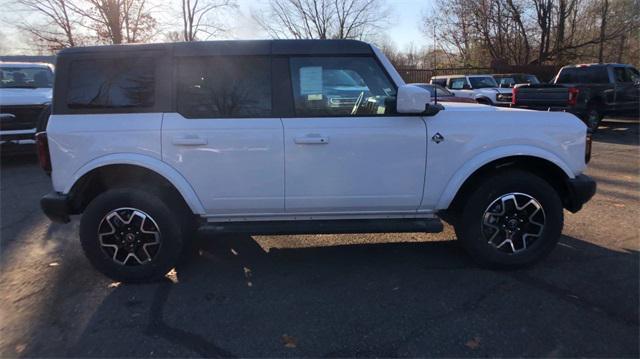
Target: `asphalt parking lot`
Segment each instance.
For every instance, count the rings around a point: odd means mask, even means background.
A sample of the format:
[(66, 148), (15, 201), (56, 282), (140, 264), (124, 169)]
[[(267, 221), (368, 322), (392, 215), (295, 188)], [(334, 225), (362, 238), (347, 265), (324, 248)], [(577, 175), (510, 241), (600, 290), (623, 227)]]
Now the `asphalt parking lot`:
[(606, 121), (595, 137), (592, 161), (587, 173), (597, 179), (599, 188), (593, 200), (579, 214), (566, 213), (564, 234), (557, 249), (545, 260), (531, 269), (507, 272), (478, 269), (457, 246), (451, 227), (439, 234), (408, 234), (230, 237), (200, 236), (201, 252), (159, 284), (125, 285), (110, 281), (93, 270), (79, 248), (77, 218), (69, 225), (50, 224), (37, 205), (40, 196), (50, 190), (50, 179), (39, 170), (36, 159), (29, 156), (3, 156), (1, 165), (0, 298), (0, 357), (28, 356), (137, 357), (144, 356), (341, 357), (364, 356), (388, 357), (403, 356), (577, 356), (639, 357), (640, 159), (638, 121)]

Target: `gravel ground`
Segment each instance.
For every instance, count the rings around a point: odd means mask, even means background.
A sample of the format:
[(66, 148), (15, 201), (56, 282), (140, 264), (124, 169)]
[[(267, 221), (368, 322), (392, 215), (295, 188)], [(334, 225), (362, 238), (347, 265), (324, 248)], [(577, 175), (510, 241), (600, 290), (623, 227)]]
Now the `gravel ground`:
[(579, 214), (566, 213), (564, 234), (557, 249), (545, 260), (528, 270), (501, 272), (478, 269), (459, 248), (450, 226), (441, 234), (387, 234), (287, 236), (200, 236), (201, 252), (161, 283), (138, 285), (115, 284), (93, 270), (79, 248), (77, 218), (67, 225), (51, 224), (38, 208), (39, 197), (50, 190), (50, 180), (40, 171), (34, 158), (27, 156), (3, 157), (1, 166), (0, 293), (0, 357), (30, 356), (134, 357), (143, 356), (341, 357), (362, 356), (578, 356), (639, 357), (639, 269), (640, 231), (638, 121), (606, 121), (595, 137), (593, 158), (587, 173), (598, 180), (598, 193)]

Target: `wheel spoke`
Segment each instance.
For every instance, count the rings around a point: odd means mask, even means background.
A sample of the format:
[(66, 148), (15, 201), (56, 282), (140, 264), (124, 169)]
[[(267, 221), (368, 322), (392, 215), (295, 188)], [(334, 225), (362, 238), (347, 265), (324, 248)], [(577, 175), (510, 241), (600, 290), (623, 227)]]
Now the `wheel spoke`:
[(161, 238), (159, 228), (156, 223), (149, 215), (142, 211), (134, 208), (119, 208), (109, 212), (102, 220), (98, 228), (98, 237), (100, 245), (107, 256), (120, 265), (143, 265), (152, 261), (158, 250), (161, 243)]
[(511, 254), (519, 253), (528, 249), (535, 240), (542, 235), (545, 225), (546, 217), (543, 209), (541, 205), (536, 199), (529, 195), (523, 193), (516, 192), (505, 194), (499, 197), (490, 204), (485, 211), (482, 222), (482, 233), (488, 244), (501, 251)]

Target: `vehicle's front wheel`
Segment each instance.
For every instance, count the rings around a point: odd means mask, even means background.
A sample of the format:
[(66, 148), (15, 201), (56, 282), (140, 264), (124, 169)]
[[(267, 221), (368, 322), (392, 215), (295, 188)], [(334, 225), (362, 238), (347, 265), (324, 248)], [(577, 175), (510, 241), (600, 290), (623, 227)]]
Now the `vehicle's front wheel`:
[(527, 172), (514, 170), (500, 172), (487, 178), (468, 196), (455, 227), (456, 233), (465, 248), (477, 262), (488, 267), (499, 268), (515, 268), (532, 264), (547, 255), (555, 246), (561, 234), (563, 223), (563, 207), (559, 196), (554, 188), (542, 178)]
[(584, 116), (584, 121), (588, 128), (591, 132), (595, 132), (598, 128), (603, 118), (603, 116), (598, 109), (597, 105), (590, 105), (587, 112)]
[(82, 216), (80, 226), (80, 238), (83, 250), (94, 267), (107, 276), (115, 280), (125, 282), (141, 282), (160, 278), (173, 268), (181, 257), (184, 242), (190, 234), (191, 227), (188, 215), (179, 210), (180, 206), (169, 206), (169, 201), (149, 192), (137, 189), (110, 189), (95, 198), (87, 207)]

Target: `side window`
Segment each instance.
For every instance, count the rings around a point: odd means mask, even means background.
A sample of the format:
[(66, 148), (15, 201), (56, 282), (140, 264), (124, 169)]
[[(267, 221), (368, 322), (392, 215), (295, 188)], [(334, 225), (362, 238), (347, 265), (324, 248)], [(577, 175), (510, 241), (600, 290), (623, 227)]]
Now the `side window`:
[(138, 57), (123, 59), (98, 59), (73, 61), (70, 66), (69, 87), (67, 98), (67, 104), (69, 108), (102, 108), (106, 109), (113, 108), (141, 108), (153, 106), (155, 89), (155, 62), (153, 58)]
[(396, 88), (375, 60), (369, 57), (291, 57), (290, 62), (290, 67), (294, 101), (296, 116), (369, 116), (395, 114)]
[(573, 68), (564, 68), (566, 69), (562, 69), (558, 77), (557, 82), (558, 83), (575, 83), (575, 69)]
[(178, 59), (177, 92), (177, 109), (179, 113), (188, 118), (228, 118), (251, 117), (268, 117), (272, 115), (271, 98), (271, 66), (270, 58), (266, 56), (211, 56), (209, 57), (191, 57)]
[(446, 87), (446, 82), (448, 81), (444, 78), (440, 79), (434, 79), (430, 82), (433, 84), (436, 84), (441, 86)]
[(588, 77), (591, 81), (593, 83), (597, 83), (601, 84), (605, 83), (609, 83), (609, 77), (608, 72), (606, 67), (602, 66), (599, 66), (592, 69), (587, 70), (589, 74)]
[(636, 69), (632, 67), (626, 67), (626, 70), (628, 75), (631, 82), (636, 82), (640, 80), (640, 74), (637, 69)]
[(614, 67), (613, 70), (614, 75), (615, 79), (615, 82), (619, 83), (630, 82), (632, 82), (631, 81), (626, 72), (624, 67)]
[(459, 90), (463, 89), (465, 84), (466, 84), (466, 80), (463, 76), (462, 78), (451, 78), (449, 87), (450, 89)]

